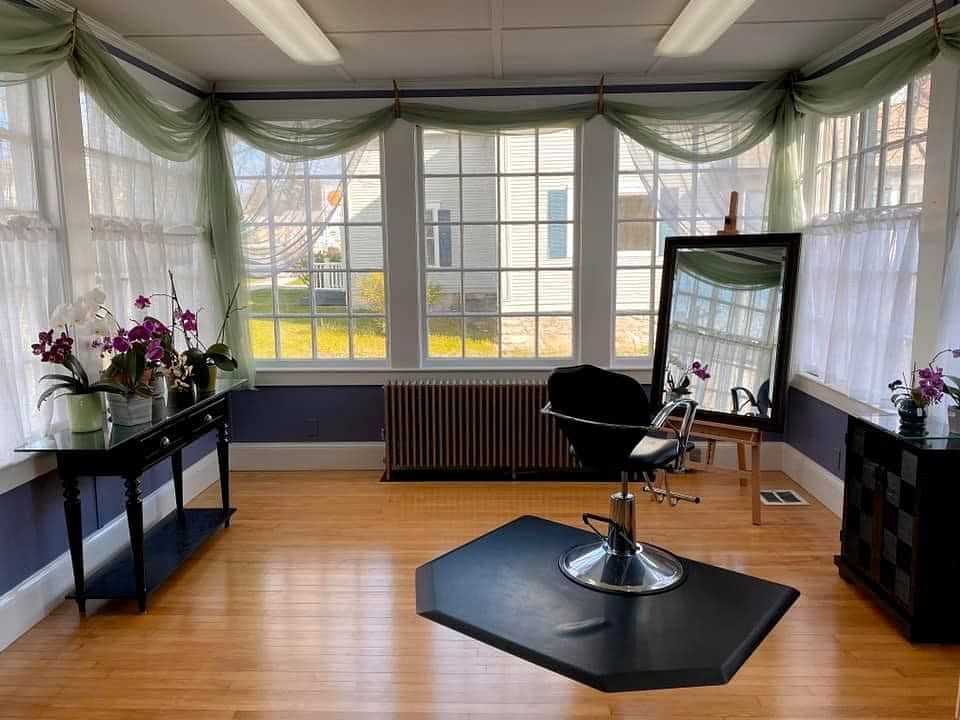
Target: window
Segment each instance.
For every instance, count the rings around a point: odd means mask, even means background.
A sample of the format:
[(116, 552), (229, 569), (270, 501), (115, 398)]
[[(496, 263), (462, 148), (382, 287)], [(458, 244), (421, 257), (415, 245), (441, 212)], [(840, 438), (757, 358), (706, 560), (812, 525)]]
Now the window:
[(56, 200), (45, 188), (55, 188), (53, 158), (55, 153), (48, 84), (45, 80), (0, 87), (0, 467), (14, 461), (13, 449), (29, 435), (46, 432), (53, 417), (55, 403), (47, 402), (37, 412), (36, 403), (42, 388), (38, 378), (52, 370), (32, 355), (30, 346), (39, 331), (48, 328), (53, 309), (64, 300), (65, 253), (57, 215)]
[(570, 357), (574, 354), (575, 198), (576, 132), (570, 129), (534, 129), (484, 134), (428, 129), (421, 130), (422, 194), (422, 283), (425, 293), (425, 357), (432, 361), (533, 361)]
[(734, 190), (739, 191), (739, 226), (742, 232), (762, 232), (770, 143), (766, 141), (737, 157), (710, 163), (690, 163), (675, 160), (642, 146), (619, 132), (617, 189), (616, 278), (614, 330), (614, 357), (619, 360), (652, 362), (665, 238), (674, 235), (711, 235), (721, 229), (729, 207), (729, 194)]
[[(169, 292), (169, 271), (174, 274), (178, 294), (183, 306), (198, 311), (200, 334), (207, 342), (212, 341), (219, 328), (222, 301), (218, 295), (211, 249), (205, 230), (195, 224), (199, 187), (199, 161), (175, 162), (159, 157), (124, 132), (81, 87), (81, 109), (88, 192), (97, 275), (96, 281), (106, 292), (108, 306), (120, 317), (133, 311), (132, 302), (136, 296)], [(161, 317), (168, 316), (171, 310), (167, 298), (157, 297), (151, 312)]]
[(857, 114), (841, 118), (811, 118), (807, 126), (815, 150), (808, 197), (813, 197), (813, 218), (804, 232), (797, 325), (796, 360), (799, 370), (859, 401), (880, 407), (889, 401), (886, 385), (909, 367), (912, 352), (920, 222), (922, 208), (931, 77), (923, 74), (877, 104)]
[(914, 205), (922, 203), (931, 81), (929, 73), (921, 76), (877, 104), (858, 114), (840, 118), (822, 118), (817, 125), (817, 131), (814, 215), (820, 217), (855, 210)]
[[(360, 149), (335, 157), (291, 163), (263, 153), (236, 139), (232, 144), (234, 172), (243, 208), (242, 238), (250, 299), (249, 318), (254, 357), (260, 360), (302, 361), (334, 363), (365, 362), (383, 365), (387, 355), (384, 229), (382, 215), (381, 142), (378, 137)], [(433, 250), (441, 259), (450, 254), (449, 241), (440, 236), (433, 238)]]

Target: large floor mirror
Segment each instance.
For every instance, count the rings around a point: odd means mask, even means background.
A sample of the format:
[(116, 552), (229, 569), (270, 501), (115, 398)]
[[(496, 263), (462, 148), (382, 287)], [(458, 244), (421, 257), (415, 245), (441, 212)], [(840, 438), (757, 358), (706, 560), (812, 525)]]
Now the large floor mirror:
[(674, 398), (689, 397), (699, 402), (698, 418), (774, 431), (783, 429), (801, 234), (761, 234), (702, 237), (670, 237), (666, 239), (652, 388), (653, 401), (662, 404)]

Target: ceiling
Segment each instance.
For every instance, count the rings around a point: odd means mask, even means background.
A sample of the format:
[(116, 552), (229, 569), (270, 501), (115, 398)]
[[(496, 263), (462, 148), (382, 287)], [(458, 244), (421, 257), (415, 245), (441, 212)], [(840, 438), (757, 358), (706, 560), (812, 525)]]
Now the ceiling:
[(654, 46), (688, 1), (682, 0), (299, 0), (342, 53), (343, 66), (312, 67), (295, 64), (224, 0), (73, 0), (77, 7), (135, 43), (202, 78), (237, 87), (274, 85), (329, 86), (394, 79), (401, 81), (431, 79), (462, 80), (609, 75), (649, 77), (764, 75), (799, 67), (843, 43), (872, 24), (911, 3), (906, 0), (760, 0), (702, 56), (681, 59), (655, 58)]

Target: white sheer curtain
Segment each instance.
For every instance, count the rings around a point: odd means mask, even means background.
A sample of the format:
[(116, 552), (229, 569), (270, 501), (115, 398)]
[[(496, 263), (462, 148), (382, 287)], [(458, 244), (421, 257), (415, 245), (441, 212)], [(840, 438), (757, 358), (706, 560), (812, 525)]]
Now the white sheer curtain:
[[(197, 162), (177, 163), (158, 157), (120, 130), (89, 96), (82, 93), (84, 141), (93, 241), (97, 264), (97, 281), (107, 293), (106, 304), (122, 319), (134, 316), (133, 301), (139, 294), (169, 293), (168, 270), (173, 272), (181, 305), (199, 312), (201, 336), (206, 342), (211, 342), (220, 325), (222, 306), (215, 279), (212, 252), (204, 229), (194, 225), (199, 185), (199, 170)], [(169, 321), (171, 308), (166, 298), (155, 298), (149, 313)]]
[[(955, 227), (953, 240), (946, 264), (941, 304), (940, 324), (937, 350), (948, 348), (955, 349), (960, 348), (960, 223), (955, 220)], [(948, 352), (937, 359), (937, 366), (944, 368), (945, 375), (960, 377), (960, 358), (955, 358)], [(933, 410), (935, 414), (946, 417), (946, 408), (953, 404), (952, 400), (945, 398), (944, 402)]]
[(64, 255), (61, 237), (55, 227), (56, 219), (45, 212), (38, 190), (39, 179), (46, 171), (37, 155), (49, 153), (49, 128), (36, 127), (36, 123), (50, 123), (45, 113), (46, 80), (0, 88), (0, 467), (16, 460), (12, 450), (29, 435), (41, 433), (48, 429), (55, 403), (46, 403), (39, 412), (36, 408), (40, 376), (55, 369), (41, 364), (30, 351), (39, 331), (48, 328), (52, 310), (64, 300)]
[(800, 289), (794, 350), (799, 371), (809, 374), (854, 399), (876, 406), (889, 406), (888, 383), (906, 371), (910, 362), (913, 333), (920, 207), (871, 210), (816, 221), (805, 230), (800, 275)]

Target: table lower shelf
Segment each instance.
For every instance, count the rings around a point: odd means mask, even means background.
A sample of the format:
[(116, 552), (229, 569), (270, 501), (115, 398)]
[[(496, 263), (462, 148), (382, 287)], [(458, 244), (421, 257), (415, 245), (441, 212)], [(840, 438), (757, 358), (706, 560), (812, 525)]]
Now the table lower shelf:
[[(181, 513), (174, 511), (147, 532), (144, 537), (144, 565), (146, 590), (148, 594), (157, 588), (166, 580), (208, 539), (222, 527), (226, 516), (234, 514), (237, 509), (231, 508), (226, 512), (220, 508), (187, 508)], [(129, 547), (85, 581), (84, 599), (136, 599), (138, 595), (135, 582), (132, 551)], [(68, 598), (77, 598), (75, 593)]]

